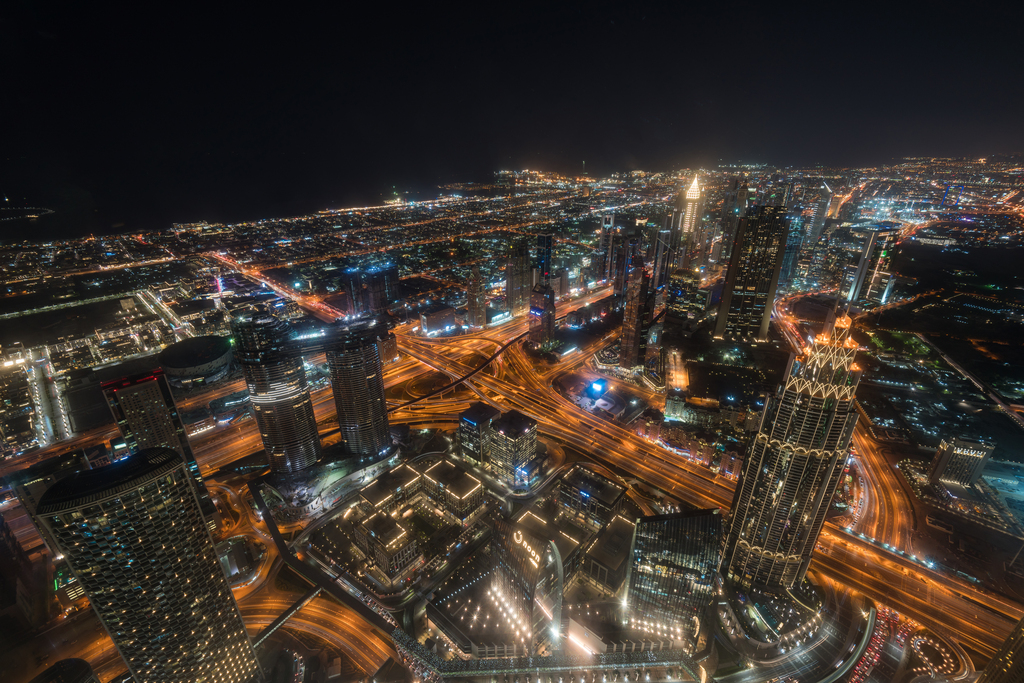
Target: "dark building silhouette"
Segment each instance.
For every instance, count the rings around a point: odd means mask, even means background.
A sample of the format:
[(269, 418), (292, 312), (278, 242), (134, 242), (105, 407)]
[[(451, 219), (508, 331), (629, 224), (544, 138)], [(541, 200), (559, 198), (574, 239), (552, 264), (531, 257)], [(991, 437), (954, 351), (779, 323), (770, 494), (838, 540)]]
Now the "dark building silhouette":
[(554, 292), (550, 285), (538, 283), (533, 289), (531, 293), (529, 319), (529, 340), (536, 344), (546, 344), (554, 340), (555, 321), (556, 317), (555, 296)]
[(1020, 620), (994, 657), (989, 661), (980, 677), (976, 679), (976, 683), (1020, 683), (1024, 678), (1024, 620)]
[(472, 327), (483, 327), (487, 324), (486, 313), (486, 301), (484, 284), (483, 279), (477, 266), (473, 266), (472, 272), (467, 285), (467, 304), (468, 324)]
[(506, 308), (514, 318), (515, 317), (526, 314), (529, 309), (532, 280), (532, 275), (528, 251), (525, 244), (522, 240), (516, 240), (511, 247), (505, 263), (505, 288)]
[(645, 362), (647, 335), (650, 326), (653, 300), (650, 275), (644, 267), (642, 257), (636, 255), (628, 280), (629, 284), (626, 297), (619, 357), (619, 366), (624, 369), (631, 369)]
[(554, 240), (552, 234), (542, 234), (537, 236), (537, 267), (539, 271), (539, 279), (538, 284), (549, 284), (552, 272), (552, 256)]

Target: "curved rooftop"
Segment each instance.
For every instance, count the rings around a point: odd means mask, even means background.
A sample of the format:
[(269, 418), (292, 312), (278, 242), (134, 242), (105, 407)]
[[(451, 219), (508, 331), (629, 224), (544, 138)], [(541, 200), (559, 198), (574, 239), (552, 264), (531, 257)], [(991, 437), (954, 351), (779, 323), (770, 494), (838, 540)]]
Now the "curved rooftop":
[(170, 345), (160, 352), (158, 359), (162, 366), (174, 368), (186, 368), (204, 365), (219, 359), (232, 352), (231, 343), (227, 337), (210, 335), (190, 338)]
[(88, 505), (142, 486), (184, 464), (183, 458), (174, 450), (163, 446), (144, 450), (117, 463), (96, 469), (82, 471), (60, 480), (45, 491), (40, 499), (37, 510), (38, 514), (51, 514)]

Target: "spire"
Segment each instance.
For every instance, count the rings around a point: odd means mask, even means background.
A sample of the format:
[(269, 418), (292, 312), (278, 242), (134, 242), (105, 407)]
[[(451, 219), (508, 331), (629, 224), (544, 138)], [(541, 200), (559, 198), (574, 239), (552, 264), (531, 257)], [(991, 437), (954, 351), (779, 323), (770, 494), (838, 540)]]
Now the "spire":
[(690, 200), (695, 199), (700, 199), (701, 189), (699, 185), (699, 176), (695, 176), (693, 182), (689, 188), (686, 193), (686, 199)]

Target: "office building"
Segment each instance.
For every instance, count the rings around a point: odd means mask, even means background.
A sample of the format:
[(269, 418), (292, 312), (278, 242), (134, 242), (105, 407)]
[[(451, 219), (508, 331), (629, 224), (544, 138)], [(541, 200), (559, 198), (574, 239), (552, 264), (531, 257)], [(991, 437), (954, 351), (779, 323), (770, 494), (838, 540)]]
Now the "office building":
[(521, 524), (510, 524), (499, 517), (495, 523), (493, 539), (495, 550), (496, 572), (489, 592), (494, 604), (503, 606), (502, 612), (508, 631), (516, 633), (516, 640), (524, 653), (532, 655), (541, 654), (560, 649), (561, 612), (564, 580), (563, 563), (558, 548), (554, 542), (533, 534)]
[(403, 524), (390, 515), (378, 510), (357, 524), (353, 525), (354, 536), (357, 544), (374, 564), (390, 578), (394, 579), (410, 568), (422, 556), (414, 535), (410, 533)]
[(626, 497), (625, 487), (598, 474), (580, 465), (575, 465), (566, 475), (559, 479), (557, 487), (559, 502), (578, 524), (600, 527), (607, 523), (621, 511)]
[(470, 327), (482, 328), (487, 324), (486, 314), (486, 301), (484, 283), (478, 267), (474, 265), (467, 286), (467, 322)]
[(681, 190), (678, 196), (676, 206), (671, 217), (671, 227), (674, 232), (672, 248), (675, 261), (673, 265), (677, 268), (684, 268), (689, 262), (692, 255), (694, 234), (697, 230), (703, 213), (703, 200), (698, 176), (695, 176), (692, 183), (684, 194)]
[(99, 678), (86, 660), (75, 658), (60, 660), (32, 679), (29, 683), (101, 683)]
[(529, 317), (529, 340), (537, 345), (548, 344), (554, 340), (554, 334), (556, 313), (554, 292), (549, 284), (544, 283), (535, 285), (531, 293)]
[(434, 335), (448, 331), (455, 327), (455, 309), (445, 303), (437, 302), (426, 307), (420, 311), (420, 326), (422, 334)]
[(637, 254), (630, 272), (629, 285), (626, 297), (619, 356), (619, 367), (628, 371), (645, 363), (647, 340), (653, 309), (653, 291), (651, 287), (651, 277), (644, 267), (642, 258)]
[(340, 330), (338, 336), (329, 342), (326, 349), (326, 356), (336, 407), (342, 447), (349, 457), (363, 459), (377, 458), (388, 453), (392, 445), (384, 391), (383, 372), (375, 337), (376, 321), (361, 321), (356, 324)]
[(822, 234), (827, 217), (833, 194), (828, 184), (823, 182), (818, 195), (817, 200), (813, 206), (811, 215), (808, 220), (807, 237), (808, 244), (813, 246), (817, 243)]
[(388, 308), (400, 300), (398, 266), (389, 263), (370, 267), (364, 270), (353, 268), (347, 269), (341, 279), (348, 293), (349, 313), (353, 315), (380, 315), (386, 312)]
[(947, 440), (942, 440), (933, 460), (929, 479), (932, 484), (951, 483), (966, 487), (975, 486), (994, 448), (992, 444), (968, 441), (958, 438)]
[(216, 513), (190, 445), (167, 379), (162, 370), (157, 370), (103, 383), (101, 387), (104, 397), (130, 453), (134, 454), (145, 449), (160, 447), (170, 448), (182, 457), (195, 484), (196, 490), (204, 515), (209, 518)]
[(755, 206), (739, 221), (724, 287), (714, 334), (715, 338), (736, 341), (766, 341), (773, 303), (775, 297), (787, 239), (786, 210), (784, 206)]
[(774, 589), (788, 589), (804, 578), (819, 533), (847, 461), (849, 445), (857, 418), (854, 401), (861, 370), (854, 362), (857, 346), (850, 334), (850, 319), (844, 315), (815, 338), (805, 358), (793, 364), (777, 394), (766, 403), (759, 431), (749, 446), (734, 497), (724, 562), (726, 578), (743, 586), (758, 585)]
[(625, 603), (626, 617), (631, 628), (644, 633), (652, 640), (669, 640), (691, 653), (695, 651), (715, 590), (715, 582), (721, 561), (722, 520), (718, 509), (711, 509), (645, 517), (636, 520), (628, 570), (628, 590)]
[(615, 227), (615, 214), (605, 214), (600, 217), (601, 222), (597, 269), (598, 274), (596, 280), (610, 280), (612, 275), (614, 259), (613, 254), (616, 237), (620, 231)]
[(462, 523), (466, 523), (467, 519), (474, 514), (484, 501), (484, 489), (480, 480), (469, 474), (446, 458), (431, 465), (422, 471), (422, 489), (434, 502)]
[(136, 682), (196, 681), (206, 683), (250, 682), (262, 679), (259, 666), (199, 507), (192, 479), (180, 454), (169, 448), (146, 449), (120, 462), (95, 470), (87, 470), (57, 481), (41, 496), (36, 513), (79, 579), (95, 611)]
[(851, 229), (851, 234), (861, 239), (860, 257), (846, 293), (848, 301), (856, 303), (882, 305), (888, 301), (894, 282), (893, 276), (889, 269), (891, 255), (898, 233), (891, 224), (858, 225)]
[(236, 359), (242, 367), (253, 411), (272, 471), (285, 474), (299, 472), (315, 464), (321, 457), (321, 445), (303, 363), (298, 351), (293, 347), (293, 336), (287, 324), (271, 315), (264, 306), (258, 306), (232, 320)]
[(490, 459), (486, 463), (497, 475), (500, 479), (516, 488), (524, 488), (529, 485), (533, 466), (537, 456), (537, 422), (516, 410), (510, 410), (493, 422), (493, 431), (491, 437)]
[(513, 243), (505, 263), (505, 291), (506, 307), (512, 317), (517, 317), (525, 314), (529, 311), (532, 275), (528, 251), (524, 242), (520, 239)]
[(494, 420), (501, 414), (499, 410), (484, 402), (476, 402), (460, 415), (457, 435), (458, 451), (461, 457), (469, 459), (478, 464), (485, 464), (489, 459)]
[(995, 656), (989, 661), (980, 677), (976, 679), (976, 683), (1020, 683), (1024, 678), (1024, 618), (1014, 628)]
[(537, 258), (538, 280), (535, 284), (549, 284), (553, 270), (552, 261), (552, 256), (554, 240), (553, 235), (549, 234), (542, 234), (537, 236)]

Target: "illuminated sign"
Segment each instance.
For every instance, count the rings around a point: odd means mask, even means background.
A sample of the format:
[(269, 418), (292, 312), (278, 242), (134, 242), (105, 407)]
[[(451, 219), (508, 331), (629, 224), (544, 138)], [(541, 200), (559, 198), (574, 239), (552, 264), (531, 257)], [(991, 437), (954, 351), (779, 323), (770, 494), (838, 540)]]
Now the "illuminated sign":
[(535, 567), (540, 567), (538, 562), (540, 558), (539, 554), (525, 541), (520, 531), (517, 530), (513, 536), (513, 540), (524, 548), (530, 555), (529, 559)]

